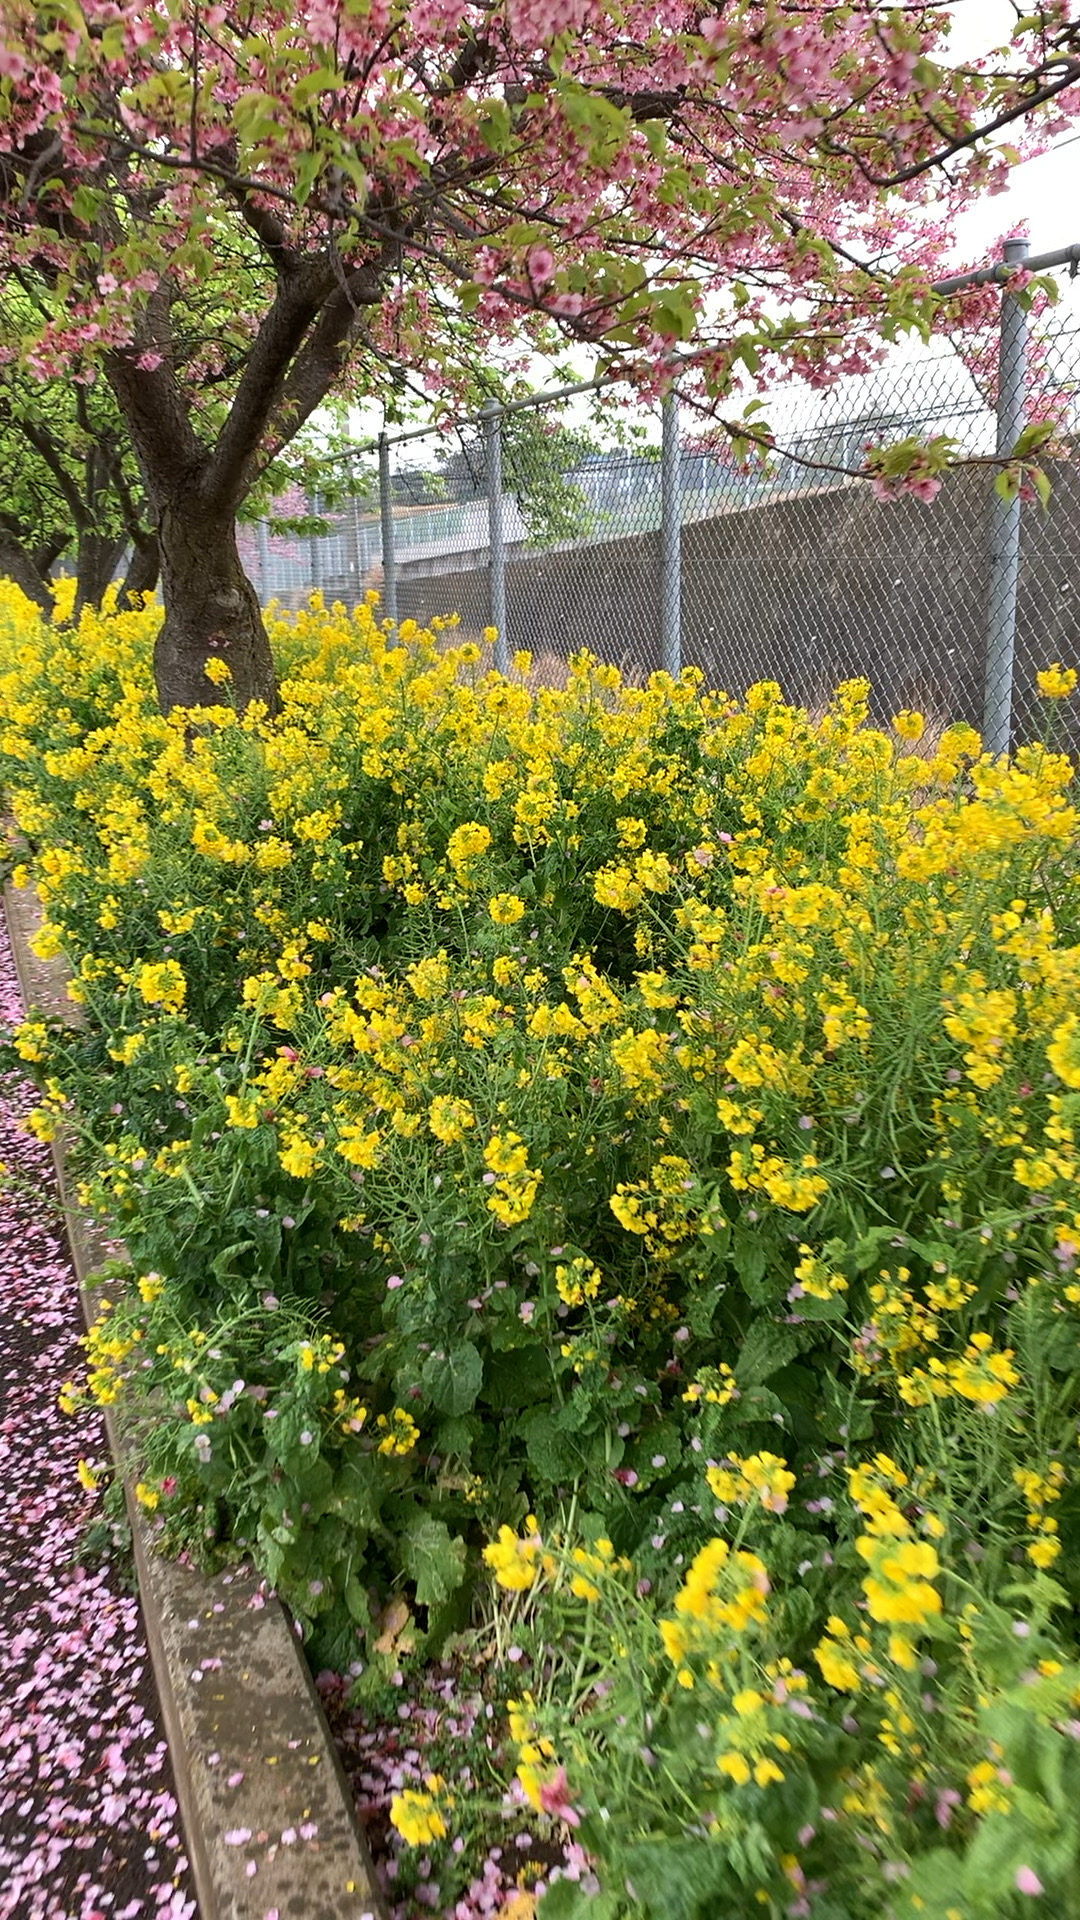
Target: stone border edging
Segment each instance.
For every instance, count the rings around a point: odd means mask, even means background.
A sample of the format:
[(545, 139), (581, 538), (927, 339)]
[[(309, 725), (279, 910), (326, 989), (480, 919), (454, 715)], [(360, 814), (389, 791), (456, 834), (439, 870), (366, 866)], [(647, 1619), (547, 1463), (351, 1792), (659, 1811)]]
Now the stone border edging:
[[(283, 1607), (251, 1572), (208, 1576), (156, 1554), (152, 1522), (134, 1497), (122, 1434), (106, 1409), (110, 1447), (124, 1485), (143, 1612), (201, 1920), (389, 1920), (364, 1835), (311, 1676)], [(32, 1007), (75, 1025), (77, 1011), (66, 997), (66, 969), (61, 961), (40, 961), (28, 945), (41, 918), (36, 896), (5, 883), (4, 906), (27, 1017)], [(54, 1141), (52, 1151), (75, 1271), (88, 1324), (94, 1308), (89, 1276), (106, 1255), (101, 1229), (74, 1204), (62, 1144)]]

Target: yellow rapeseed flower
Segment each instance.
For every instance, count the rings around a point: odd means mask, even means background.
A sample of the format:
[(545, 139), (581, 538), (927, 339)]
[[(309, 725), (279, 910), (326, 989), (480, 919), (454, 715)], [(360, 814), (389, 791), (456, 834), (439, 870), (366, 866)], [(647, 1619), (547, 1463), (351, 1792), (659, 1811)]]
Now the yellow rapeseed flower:
[(496, 925), (511, 926), (517, 923), (524, 917), (526, 910), (525, 902), (515, 893), (501, 893), (489, 899), (488, 908), (491, 919)]
[(446, 1837), (448, 1828), (438, 1803), (437, 1794), (444, 1784), (438, 1776), (428, 1776), (435, 1785), (435, 1791), (422, 1792), (408, 1788), (392, 1798), (390, 1812), (391, 1823), (409, 1845), (421, 1846)]
[(1054, 699), (1066, 697), (1075, 690), (1078, 678), (1076, 669), (1062, 667), (1060, 663), (1056, 663), (1048, 668), (1038, 672), (1036, 677), (1039, 690), (1044, 697)]
[(499, 1585), (510, 1591), (527, 1591), (534, 1585), (541, 1572), (554, 1566), (549, 1556), (544, 1555), (542, 1539), (534, 1516), (528, 1515), (525, 1524), (527, 1531), (519, 1537), (509, 1525), (500, 1526), (497, 1539), (483, 1549), (483, 1558), (491, 1568)]

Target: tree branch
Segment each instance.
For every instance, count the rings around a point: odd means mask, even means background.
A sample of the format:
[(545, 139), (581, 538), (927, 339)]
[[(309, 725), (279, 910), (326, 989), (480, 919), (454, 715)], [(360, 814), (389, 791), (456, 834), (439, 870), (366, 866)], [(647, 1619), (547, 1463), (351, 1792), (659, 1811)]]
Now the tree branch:
[(121, 514), (128, 536), (137, 545), (148, 537), (144, 516), (136, 504), (122, 468), (122, 456), (114, 446), (103, 443), (103, 452), (107, 465), (109, 480), (120, 506)]
[(376, 274), (364, 268), (345, 277), (326, 302), (308, 338), (296, 356), (267, 420), (264, 445), (254, 444), (243, 474), (243, 494), (247, 493), (263, 471), (292, 438), (330, 391), (339, 375), (364, 307), (377, 304), (382, 294)]
[(64, 465), (59, 448), (47, 429), (24, 419), (16, 423), (18, 430), (34, 449), (52, 474), (70, 512), (75, 526), (81, 533), (88, 523), (88, 516), (83, 498)]
[[(126, 421), (152, 497), (156, 498), (196, 475), (206, 460), (206, 450), (195, 432), (189, 410), (175, 378), (171, 321), (171, 290), (164, 279), (150, 296), (140, 324), (138, 337), (133, 347), (113, 350), (105, 358), (105, 373)], [(154, 368), (140, 367), (136, 362), (147, 353), (160, 354), (160, 364)]]
[(284, 225), (269, 208), (257, 205), (246, 187), (239, 182), (228, 189), (245, 223), (258, 240), (280, 280), (296, 272), (299, 258), (288, 243)]
[(845, 154), (854, 161), (869, 184), (884, 189), (900, 186), (935, 168), (944, 166), (947, 161), (1044, 104), (1080, 80), (1080, 61), (1072, 61), (1054, 81), (1030, 94), (1021, 102), (1003, 111), (992, 120), (948, 142), (927, 158), (889, 175), (876, 175), (849, 146), (830, 142), (833, 151)]
[(65, 531), (61, 531), (43, 541), (34, 551), (32, 557), (34, 568), (43, 580), (47, 582), (53, 565), (70, 543), (70, 535)]
[(299, 274), (282, 284), (256, 335), (227, 417), (202, 480), (201, 490), (206, 497), (238, 506), (243, 496), (247, 473), (268, 422), (280, 404), (287, 373), (313, 325), (323, 323), (319, 314), (334, 286), (333, 270), (328, 253), (307, 262)]

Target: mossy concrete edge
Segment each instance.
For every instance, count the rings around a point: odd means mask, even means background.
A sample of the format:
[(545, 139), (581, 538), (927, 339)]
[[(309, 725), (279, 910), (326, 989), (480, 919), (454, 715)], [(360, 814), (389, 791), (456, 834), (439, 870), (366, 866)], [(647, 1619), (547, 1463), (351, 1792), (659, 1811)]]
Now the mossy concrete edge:
[[(107, 1410), (110, 1446), (124, 1485), (144, 1618), (201, 1920), (389, 1920), (368, 1847), (307, 1666), (283, 1606), (249, 1572), (208, 1576), (156, 1553), (153, 1521), (133, 1496), (132, 1448)], [(25, 1007), (76, 1025), (78, 1012), (66, 995), (67, 973), (62, 961), (38, 959), (29, 944), (42, 916), (34, 894), (5, 884), (6, 917)], [(74, 1201), (62, 1141), (56, 1141), (53, 1155), (73, 1260), (88, 1325), (96, 1309), (92, 1275), (110, 1251), (98, 1225)]]

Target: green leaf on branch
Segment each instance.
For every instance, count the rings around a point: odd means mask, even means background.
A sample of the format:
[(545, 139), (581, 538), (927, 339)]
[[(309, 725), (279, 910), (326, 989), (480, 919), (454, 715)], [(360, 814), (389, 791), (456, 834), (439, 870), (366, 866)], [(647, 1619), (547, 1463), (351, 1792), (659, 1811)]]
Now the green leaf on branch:
[(513, 134), (510, 110), (504, 100), (493, 100), (486, 103), (479, 125), (480, 138), (489, 151), (497, 154), (507, 152), (512, 142)]
[(295, 106), (303, 108), (309, 105), (323, 93), (333, 92), (341, 85), (341, 76), (335, 68), (320, 67), (300, 77), (292, 89), (292, 101)]
[(1057, 429), (1054, 423), (1049, 421), (1031, 422), (1020, 434), (1013, 449), (1014, 456), (1021, 458), (1030, 454), (1048, 443), (1053, 437)]
[(103, 193), (86, 185), (80, 185), (73, 193), (71, 201), (71, 209), (77, 219), (89, 225), (95, 220), (106, 198)]

